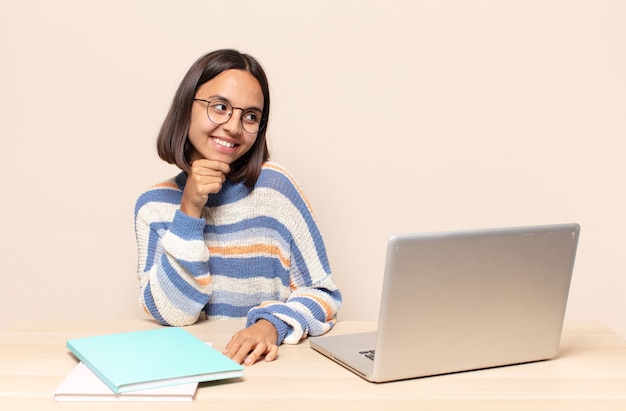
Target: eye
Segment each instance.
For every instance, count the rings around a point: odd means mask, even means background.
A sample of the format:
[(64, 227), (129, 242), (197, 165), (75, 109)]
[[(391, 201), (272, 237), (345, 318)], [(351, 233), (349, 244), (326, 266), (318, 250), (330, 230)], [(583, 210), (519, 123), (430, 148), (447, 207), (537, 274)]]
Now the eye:
[(260, 121), (261, 115), (258, 111), (254, 110), (247, 110), (243, 115), (243, 119), (246, 123), (255, 124), (259, 123)]
[(220, 100), (216, 100), (211, 102), (210, 106), (211, 110), (216, 111), (214, 112), (226, 113), (230, 112), (230, 107), (228, 103)]

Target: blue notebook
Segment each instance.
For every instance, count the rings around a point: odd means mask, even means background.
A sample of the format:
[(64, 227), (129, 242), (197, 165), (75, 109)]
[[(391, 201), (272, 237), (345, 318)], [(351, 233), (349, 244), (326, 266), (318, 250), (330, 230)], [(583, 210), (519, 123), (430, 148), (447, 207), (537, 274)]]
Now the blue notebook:
[(176, 327), (165, 327), (156, 329), (94, 336), (67, 340), (67, 348), (116, 393), (121, 393), (185, 383), (199, 382), (240, 377), (243, 375), (243, 367), (183, 329)]

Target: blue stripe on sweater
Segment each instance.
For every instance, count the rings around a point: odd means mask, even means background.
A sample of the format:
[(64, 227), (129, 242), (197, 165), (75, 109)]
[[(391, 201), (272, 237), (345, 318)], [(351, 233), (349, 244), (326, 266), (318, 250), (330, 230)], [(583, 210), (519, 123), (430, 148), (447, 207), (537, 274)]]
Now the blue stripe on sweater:
[(175, 212), (173, 220), (169, 228), (170, 232), (183, 240), (196, 240), (203, 241), (204, 239), (203, 233), (206, 225), (206, 220), (203, 218), (196, 218), (187, 215), (178, 209)]
[(252, 309), (249, 314), (246, 326), (249, 326), (261, 318), (266, 318), (266, 316), (274, 316), (277, 314), (282, 314), (297, 321), (306, 334), (308, 333), (308, 323), (304, 317), (298, 312), (289, 307), (287, 304), (273, 304), (260, 308)]
[[(200, 307), (207, 303), (208, 295), (200, 292), (183, 280), (170, 263), (166, 255), (162, 255), (161, 260), (161, 266), (163, 271), (159, 270), (159, 275), (161, 287), (168, 300), (173, 302), (178, 301), (182, 301), (189, 299), (197, 303)], [(197, 310), (190, 308), (190, 310), (182, 310), (186, 311), (190, 314), (197, 311)]]
[(182, 197), (182, 192), (175, 190), (171, 188), (156, 188), (148, 191), (142, 194), (138, 199), (135, 205), (135, 217), (136, 217), (140, 209), (147, 204), (153, 202), (159, 203), (174, 204), (179, 205)]
[(194, 277), (198, 277), (207, 275), (210, 271), (208, 270), (208, 266), (206, 261), (186, 261), (179, 259), (178, 262), (184, 269)]
[(157, 308), (152, 295), (150, 284), (147, 284), (144, 290), (144, 302), (146, 307), (153, 317), (160, 323), (164, 325), (170, 325), (161, 315)]
[(260, 230), (264, 237), (268, 236), (269, 233), (276, 232), (286, 241), (291, 242), (291, 235), (288, 229), (278, 220), (274, 218), (266, 216), (260, 216), (241, 220), (231, 224), (215, 225), (207, 224), (205, 228), (205, 234), (238, 234), (245, 231)]
[(211, 297), (210, 303), (220, 304), (221, 303), (226, 303), (233, 306), (242, 307), (248, 307), (248, 309), (258, 305), (266, 301), (278, 301), (282, 300), (279, 289), (272, 292), (254, 292), (259, 289), (257, 286), (255, 290), (251, 291), (236, 292), (223, 289), (214, 290)]
[(226, 316), (234, 318), (241, 318), (246, 317), (251, 307), (249, 306), (238, 306), (232, 305), (225, 303), (216, 303), (218, 304), (209, 303), (205, 308), (205, 312), (210, 316)]
[(160, 239), (168, 228), (170, 224), (166, 223), (152, 223), (150, 226), (149, 238), (148, 241), (147, 254), (145, 264), (145, 271), (149, 271), (152, 267), (156, 261), (156, 253), (162, 253), (162, 248), (159, 243)]
[(280, 261), (273, 257), (256, 256), (250, 257), (233, 257), (211, 256), (209, 259), (209, 270), (212, 275), (219, 275), (230, 278), (242, 279), (257, 278), (261, 277), (271, 279), (279, 277), (283, 286), (289, 287), (289, 274), (283, 267)]
[(323, 322), (327, 320), (326, 313), (320, 305), (316, 301), (309, 298), (301, 297), (296, 297), (291, 299), (290, 298), (290, 302), (297, 302), (307, 307), (311, 312), (311, 313), (316, 320)]

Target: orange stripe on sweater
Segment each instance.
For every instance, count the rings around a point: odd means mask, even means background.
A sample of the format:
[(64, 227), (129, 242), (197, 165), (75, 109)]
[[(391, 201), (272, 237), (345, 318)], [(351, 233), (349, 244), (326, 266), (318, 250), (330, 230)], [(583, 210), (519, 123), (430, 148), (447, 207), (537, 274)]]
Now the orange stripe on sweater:
[(289, 268), (290, 266), (290, 260), (282, 255), (279, 247), (270, 245), (260, 244), (253, 244), (255, 245), (243, 246), (215, 247), (208, 246), (210, 254), (219, 255), (227, 257), (238, 257), (247, 255), (262, 254), (273, 256), (279, 259), (284, 267)]
[[(302, 294), (297, 296), (299, 298), (303, 297), (308, 298), (315, 301), (322, 309), (325, 313), (325, 322), (329, 323), (334, 324), (335, 320), (332, 315), (332, 310), (329, 304), (325, 301), (321, 299), (317, 296), (313, 294)], [(282, 301), (266, 301), (261, 303), (258, 307), (263, 308), (275, 304), (282, 304)]]
[(322, 309), (325, 313), (325, 321), (327, 322), (333, 320), (332, 311), (332, 309), (328, 303), (314, 294), (303, 294), (298, 297), (304, 297), (309, 298), (315, 301)]
[(195, 279), (198, 284), (202, 286), (206, 286), (210, 284), (211, 282), (211, 276), (209, 275), (205, 275), (207, 276), (200, 277), (196, 277)]
[(161, 183), (156, 184), (151, 187), (152, 189), (159, 188), (164, 188), (179, 189), (178, 185), (174, 182), (170, 181), (166, 181)]
[(273, 305), (274, 304), (282, 304), (283, 302), (276, 300), (270, 300), (262, 302), (257, 306), (260, 308), (262, 308)]

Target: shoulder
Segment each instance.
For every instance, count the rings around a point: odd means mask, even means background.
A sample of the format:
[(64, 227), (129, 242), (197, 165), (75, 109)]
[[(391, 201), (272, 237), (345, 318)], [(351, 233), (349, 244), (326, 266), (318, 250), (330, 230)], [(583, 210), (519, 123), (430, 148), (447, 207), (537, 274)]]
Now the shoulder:
[(261, 189), (266, 191), (279, 205), (281, 201), (286, 201), (292, 204), (303, 212), (312, 212), (309, 202), (303, 190), (292, 174), (286, 168), (279, 164), (274, 162), (266, 162), (263, 166), (260, 176), (255, 186), (255, 190)]
[(135, 209), (136, 213), (142, 208), (148, 204), (162, 203), (167, 204), (179, 204), (185, 182), (185, 177), (184, 172), (178, 175), (154, 185), (150, 187), (141, 194), (139, 196), (136, 202)]
[(283, 166), (277, 163), (268, 161), (264, 163), (258, 180), (256, 186), (259, 187), (267, 187), (276, 189), (290, 187), (299, 189), (299, 185), (291, 173)]

